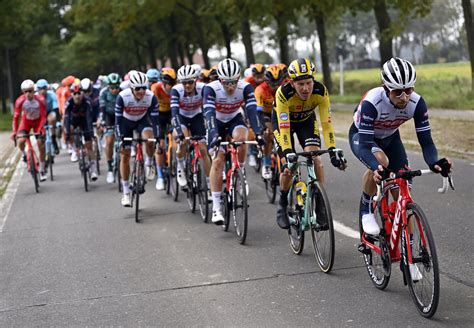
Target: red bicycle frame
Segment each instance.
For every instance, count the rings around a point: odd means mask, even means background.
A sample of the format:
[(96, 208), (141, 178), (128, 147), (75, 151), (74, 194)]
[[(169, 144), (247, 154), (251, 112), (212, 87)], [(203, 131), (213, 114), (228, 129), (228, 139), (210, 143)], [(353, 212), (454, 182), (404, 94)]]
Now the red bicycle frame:
[(30, 135), (26, 136), (26, 145), (28, 149), (27, 152), (27, 159), (28, 171), (30, 172), (32, 171), (30, 158), (31, 159), (32, 158), (35, 165), (36, 171), (38, 174), (39, 170), (39, 162), (35, 151), (31, 143), (30, 136), (28, 136)]

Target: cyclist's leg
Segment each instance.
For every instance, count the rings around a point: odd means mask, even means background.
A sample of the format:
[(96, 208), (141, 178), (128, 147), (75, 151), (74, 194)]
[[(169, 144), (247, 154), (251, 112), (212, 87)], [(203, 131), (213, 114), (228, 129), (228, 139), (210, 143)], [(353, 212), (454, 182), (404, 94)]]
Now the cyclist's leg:
[[(130, 192), (129, 184), (130, 168), (131, 149), (132, 143), (131, 141), (123, 141), (122, 144), (120, 163), (120, 173), (122, 185), (122, 189), (124, 197), (122, 197), (122, 205), (126, 206), (130, 206), (130, 199), (123, 199), (129, 196)], [(136, 122), (131, 121), (123, 118), (122, 122), (123, 126), (123, 137), (129, 138), (133, 137), (133, 131), (137, 126)], [(128, 205), (124, 204), (124, 200), (128, 200)]]
[(158, 119), (158, 134), (157, 138), (159, 139), (159, 145), (156, 149), (155, 157), (156, 159), (156, 165), (157, 179), (156, 188), (160, 190), (164, 189), (163, 171), (162, 170), (165, 164), (165, 154), (167, 150), (163, 148), (165, 148), (165, 138), (168, 132), (167, 130), (169, 125), (171, 121), (171, 117), (170, 113), (164, 112), (160, 112)]
[(273, 144), (273, 138), (274, 138), (272, 130), (271, 118), (272, 117), (267, 114), (264, 113), (265, 126), (264, 137), (266, 143), (263, 150), (263, 165), (262, 176), (265, 178), (270, 178), (271, 176), (271, 155)]
[[(108, 172), (113, 172), (113, 151), (115, 138), (114, 133), (114, 129), (112, 128), (106, 128), (105, 137), (105, 155), (107, 163), (108, 168)], [(115, 116), (106, 112), (104, 113), (105, 121), (105, 126), (107, 127), (111, 127), (115, 126)]]
[[(204, 119), (203, 115), (200, 113), (192, 118), (190, 127), (189, 128), (191, 136), (205, 136), (206, 134)], [(206, 175), (207, 179), (208, 189), (210, 186), (209, 175), (211, 166), (211, 162), (208, 153), (205, 138), (200, 141), (200, 149), (204, 164), (204, 168)]]
[[(229, 127), (229, 133), (232, 137), (234, 141), (248, 141), (248, 129), (246, 126), (242, 116), (243, 115), (239, 114), (233, 118), (229, 123), (228, 121)], [(242, 145), (237, 149), (238, 155), (238, 160), (241, 167), (244, 168), (245, 166), (245, 162), (247, 151), (247, 145)]]
[[(308, 151), (319, 150), (321, 146), (321, 141), (319, 133), (319, 127), (316, 118), (315, 114), (314, 114), (304, 122), (296, 123), (292, 123), (293, 128), (296, 133), (299, 142), (304, 150), (304, 151)], [(313, 158), (313, 164), (315, 171), (317, 179), (321, 184), (324, 184), (324, 167), (321, 159), (318, 155)]]
[[(153, 180), (155, 177), (155, 171), (153, 165), (153, 158), (155, 146), (155, 143), (151, 141), (147, 141), (145, 144), (144, 158), (144, 162), (146, 175), (147, 180)], [(144, 139), (152, 138), (154, 137), (152, 124), (151, 120), (149, 116), (145, 116), (137, 122), (137, 130), (140, 136)]]
[(50, 112), (49, 111), (47, 118), (48, 125), (52, 126), (51, 127), (51, 132), (50, 130), (52, 144), (54, 148), (55, 153), (58, 154), (59, 152), (59, 147), (57, 143), (56, 136), (56, 130), (57, 114), (55, 110), (54, 110)]
[[(220, 147), (217, 155), (212, 160), (210, 172), (210, 185), (212, 198), (213, 208), (212, 222), (216, 224), (223, 224), (224, 220), (221, 210), (220, 202), (221, 200), (222, 182), (223, 184), (222, 173), (224, 168), (225, 158), (225, 151), (223, 147)], [(229, 123), (231, 122), (224, 123), (216, 119), (216, 126), (218, 134), (224, 141), (226, 139)]]

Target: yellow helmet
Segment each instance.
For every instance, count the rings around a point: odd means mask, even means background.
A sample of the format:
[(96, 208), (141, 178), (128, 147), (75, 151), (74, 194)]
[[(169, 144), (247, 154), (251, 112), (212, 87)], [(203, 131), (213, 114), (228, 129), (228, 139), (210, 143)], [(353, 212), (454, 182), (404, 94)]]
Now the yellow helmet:
[(163, 67), (161, 70), (161, 76), (162, 80), (171, 84), (175, 84), (176, 82), (176, 73), (174, 69), (169, 67)]
[(309, 59), (305, 58), (300, 58), (291, 62), (288, 68), (288, 71), (289, 77), (293, 80), (297, 81), (310, 78), (315, 78), (316, 73), (315, 68), (315, 66)]
[(270, 65), (266, 70), (265, 75), (267, 79), (269, 84), (272, 86), (280, 84), (284, 77), (284, 76), (282, 71), (278, 65)]
[(261, 64), (254, 64), (251, 66), (252, 70), (252, 75), (257, 75), (264, 74), (265, 72), (265, 66)]

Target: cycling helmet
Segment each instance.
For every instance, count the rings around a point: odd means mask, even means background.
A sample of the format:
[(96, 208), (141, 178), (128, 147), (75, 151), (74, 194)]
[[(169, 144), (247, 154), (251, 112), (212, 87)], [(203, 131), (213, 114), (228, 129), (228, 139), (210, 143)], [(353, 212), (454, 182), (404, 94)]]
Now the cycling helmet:
[(169, 67), (163, 67), (161, 71), (162, 79), (164, 81), (170, 84), (175, 84), (176, 82), (176, 73), (174, 69)]
[(39, 79), (36, 83), (36, 87), (39, 89), (47, 89), (49, 85), (48, 84), (47, 80), (43, 79)]
[(404, 89), (414, 87), (416, 79), (416, 72), (414, 67), (409, 61), (396, 57), (385, 62), (381, 70), (381, 78), (383, 83), (389, 90)]
[(253, 64), (251, 67), (252, 71), (252, 75), (260, 75), (265, 73), (265, 66), (261, 64)]
[(271, 65), (266, 69), (265, 76), (271, 86), (273, 86), (279, 84), (283, 80), (284, 76), (282, 71), (278, 65)]
[(218, 78), (217, 69), (217, 65), (216, 65), (212, 67), (209, 72), (209, 79), (212, 80), (216, 80)]
[(111, 73), (107, 76), (108, 82), (108, 84), (115, 84), (115, 85), (120, 83), (121, 81), (120, 75), (116, 73)]
[(160, 76), (160, 75), (159, 71), (155, 68), (151, 68), (147, 70), (146, 74), (150, 82), (157, 82)]
[(244, 72), (244, 78), (246, 78), (252, 75), (252, 69), (253, 68), (249, 67), (245, 69)]
[(240, 78), (240, 66), (237, 61), (234, 60), (230, 58), (228, 58), (223, 60), (218, 64), (217, 73), (218, 77), (223, 80), (236, 80)]
[(202, 69), (200, 65), (198, 64), (192, 64), (191, 66), (193, 67), (197, 74), (198, 77), (201, 73)]
[(291, 62), (288, 69), (289, 77), (294, 80), (297, 81), (310, 78), (314, 78), (316, 73), (314, 64), (308, 59), (306, 58), (300, 58)]
[(133, 70), (133, 71), (130, 72), (130, 77), (129, 84), (131, 88), (143, 87), (147, 87), (148, 85), (148, 79), (145, 73)]
[(89, 78), (85, 78), (81, 80), (80, 83), (82, 90), (86, 91), (90, 91), (92, 88), (92, 82)]
[(72, 85), (75, 81), (75, 77), (71, 75), (70, 75), (66, 77), (61, 81), (62, 85), (70, 87), (68, 86)]
[(177, 75), (177, 77), (179, 81), (195, 79), (197, 78), (199, 74), (198, 73), (194, 67), (194, 65), (184, 65), (178, 70)]
[(284, 77), (286, 77), (288, 74), (288, 70), (287, 65), (283, 63), (280, 63), (276, 65), (281, 69), (279, 70), (281, 70)]
[(70, 89), (71, 93), (75, 93), (83, 91), (82, 86), (81, 88), (81, 83), (73, 83), (72, 85), (71, 83)]
[(21, 83), (21, 90), (23, 91), (27, 90), (31, 90), (34, 89), (34, 85), (35, 86), (33, 81), (29, 79), (25, 80)]
[(200, 75), (198, 76), (202, 79), (208, 79), (211, 71), (207, 69), (202, 69)]

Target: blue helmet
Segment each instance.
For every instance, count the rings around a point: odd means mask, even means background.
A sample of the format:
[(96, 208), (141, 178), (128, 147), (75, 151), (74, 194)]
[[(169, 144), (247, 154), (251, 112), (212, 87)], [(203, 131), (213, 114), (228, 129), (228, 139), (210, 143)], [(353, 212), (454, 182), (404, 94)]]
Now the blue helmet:
[(156, 82), (158, 81), (160, 77), (160, 73), (157, 69), (153, 68), (151, 68), (147, 70), (146, 74), (150, 82)]
[(36, 83), (37, 90), (38, 89), (47, 89), (49, 85), (48, 84), (47, 80), (43, 79), (39, 79)]

